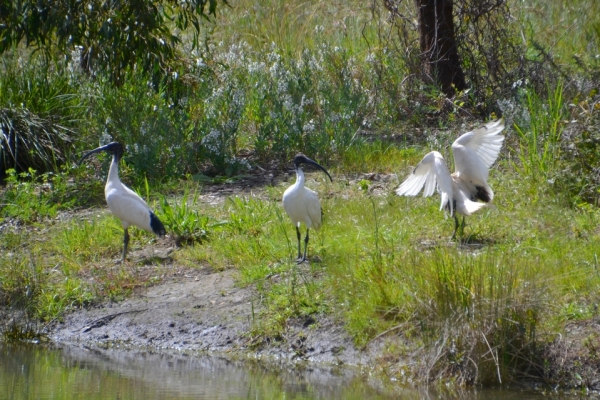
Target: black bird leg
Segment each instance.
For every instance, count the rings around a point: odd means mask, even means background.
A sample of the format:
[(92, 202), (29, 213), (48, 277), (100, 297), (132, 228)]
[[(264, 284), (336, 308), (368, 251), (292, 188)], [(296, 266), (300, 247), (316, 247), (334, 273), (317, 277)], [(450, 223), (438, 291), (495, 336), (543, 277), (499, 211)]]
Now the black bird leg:
[[(455, 227), (454, 233), (453, 234), (451, 238), (451, 240), (454, 240), (456, 238), (456, 234), (458, 230), (459, 224), (458, 217), (457, 219), (456, 213), (454, 213)], [(464, 222), (464, 219), (463, 220)]]
[(451, 240), (454, 240), (459, 229), (460, 227), (460, 233), (461, 237), (464, 236), (465, 218), (465, 216), (463, 216), (462, 224), (461, 222), (459, 225), (459, 221), (456, 215), (457, 214), (454, 214), (455, 224), (455, 229), (452, 237)]
[(125, 228), (124, 231), (124, 245), (121, 262), (125, 262), (126, 258), (127, 251), (128, 247), (129, 240), (130, 238), (128, 232), (128, 228)]
[(297, 261), (301, 260), (302, 259), (301, 244), (301, 234), (300, 230), (298, 226), (296, 226), (297, 237), (298, 247), (298, 252)]
[(307, 250), (309, 239), (309, 229), (307, 229), (307, 230), (304, 242), (305, 242), (304, 250), (304, 254), (302, 258), (298, 261), (298, 264), (302, 263), (306, 261), (307, 261)]

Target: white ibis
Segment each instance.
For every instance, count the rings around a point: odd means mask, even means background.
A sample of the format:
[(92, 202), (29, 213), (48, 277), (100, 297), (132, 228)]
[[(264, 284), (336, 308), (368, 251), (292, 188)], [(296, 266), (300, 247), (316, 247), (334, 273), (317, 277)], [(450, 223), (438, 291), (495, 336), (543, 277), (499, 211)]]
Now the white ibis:
[[(304, 164), (312, 165), (322, 170), (329, 178), (332, 181), (331, 177), (327, 170), (316, 162), (302, 154), (297, 154), (293, 161), (296, 172), (296, 182), (285, 191), (283, 195), (283, 207), (295, 226), (297, 235), (298, 247), (298, 254), (297, 263), (300, 264), (307, 260), (306, 256), (309, 239), (309, 231), (312, 226), (316, 230), (320, 229), (322, 216), (320, 202), (316, 192), (304, 186), (305, 178), (301, 165)], [(300, 224), (304, 223), (306, 227), (304, 254), (302, 256), (301, 247), (301, 239)]]
[(142, 198), (137, 194), (122, 183), (119, 178), (118, 173), (118, 165), (124, 151), (123, 144), (116, 142), (99, 147), (84, 154), (79, 162), (80, 165), (84, 159), (95, 153), (102, 152), (110, 153), (113, 156), (108, 175), (105, 187), (105, 197), (110, 210), (121, 222), (124, 229), (124, 245), (121, 262), (125, 262), (129, 240), (128, 228), (132, 225), (149, 232), (152, 232), (159, 236), (164, 236), (166, 233), (164, 226)]
[(452, 149), (456, 171), (451, 175), (443, 157), (439, 152), (433, 151), (427, 154), (416, 167), (411, 174), (400, 186), (396, 191), (397, 195), (415, 196), (425, 187), (423, 195), (428, 196), (432, 195), (437, 184), (441, 197), (440, 211), (444, 208), (448, 209), (455, 220), (455, 228), (452, 240), (456, 237), (459, 224), (456, 214), (463, 215), (462, 229), (464, 229), (465, 216), (469, 216), (483, 207), (493, 199), (494, 194), (487, 182), (489, 169), (496, 160), (505, 137), (500, 134), (504, 128), (504, 120), (500, 119), (460, 136), (452, 145)]

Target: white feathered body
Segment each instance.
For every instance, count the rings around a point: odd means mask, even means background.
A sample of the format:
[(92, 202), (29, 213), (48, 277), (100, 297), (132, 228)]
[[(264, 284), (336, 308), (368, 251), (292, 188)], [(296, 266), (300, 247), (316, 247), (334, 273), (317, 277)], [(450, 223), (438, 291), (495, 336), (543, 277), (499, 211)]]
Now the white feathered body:
[[(504, 139), (500, 134), (504, 128), (504, 123), (502, 119), (462, 135), (452, 144), (452, 148), (456, 171), (451, 175), (443, 157), (439, 152), (433, 151), (427, 154), (416, 167), (413, 172), (400, 186), (395, 192), (399, 195), (416, 196), (424, 186), (423, 196), (431, 196), (437, 187), (441, 195), (441, 201), (440, 210), (446, 207), (452, 217), (456, 213), (461, 215), (468, 216), (486, 206), (486, 203), (492, 200), (494, 195), (487, 182), (490, 168), (497, 158)], [(483, 203), (475, 201), (480, 199)]]
[(149, 232), (153, 232), (151, 225), (151, 217), (152, 211), (144, 200), (121, 182), (118, 176), (118, 164), (114, 160), (111, 164), (105, 188), (105, 197), (109, 208), (113, 215), (120, 219), (125, 230), (132, 225)]
[(305, 224), (307, 228), (313, 228), (318, 231), (321, 226), (321, 207), (319, 199), (316, 192), (304, 186), (305, 178), (302, 170), (298, 167), (297, 174), (297, 178), (295, 184), (286, 189), (283, 195), (283, 207), (295, 226), (299, 227), (301, 223)]

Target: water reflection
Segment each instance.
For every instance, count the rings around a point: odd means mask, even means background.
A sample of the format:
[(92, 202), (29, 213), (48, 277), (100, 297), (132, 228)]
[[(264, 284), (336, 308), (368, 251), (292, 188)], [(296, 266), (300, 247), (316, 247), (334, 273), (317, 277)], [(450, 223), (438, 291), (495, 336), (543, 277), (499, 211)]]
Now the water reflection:
[(494, 390), (453, 392), (419, 391), (408, 389), (377, 389), (358, 370), (345, 368), (307, 367), (302, 369), (272, 366), (266, 367), (264, 363), (232, 360), (217, 356), (188, 356), (178, 353), (158, 353), (151, 351), (88, 348), (82, 347), (58, 347), (52, 348), (30, 345), (0, 345), (0, 398), (17, 399), (242, 399), (411, 399), (419, 398), (432, 399), (448, 398), (474, 399), (560, 399), (577, 397), (581, 392), (563, 393), (517, 390)]
[(153, 399), (264, 399), (275, 398), (298, 399), (380, 399), (393, 398), (369, 386), (357, 372), (349, 369), (307, 368), (303, 370), (285, 368), (274, 372), (275, 368), (266, 368), (263, 363), (234, 361), (214, 356), (187, 356), (179, 354), (160, 354), (148, 351), (88, 349), (79, 347), (47, 348), (39, 346), (28, 346), (0, 345), (0, 397), (13, 399)]

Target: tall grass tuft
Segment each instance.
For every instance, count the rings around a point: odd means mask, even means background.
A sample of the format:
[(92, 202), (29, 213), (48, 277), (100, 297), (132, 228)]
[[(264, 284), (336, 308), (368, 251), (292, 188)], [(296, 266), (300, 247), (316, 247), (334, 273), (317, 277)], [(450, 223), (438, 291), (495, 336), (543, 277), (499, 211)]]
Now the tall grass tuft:
[(424, 338), (431, 345), (424, 367), (431, 382), (443, 377), (454, 376), (463, 384), (473, 384), (478, 381), (500, 383), (531, 358), (523, 355), (534, 347), (536, 340), (536, 332), (544, 290), (534, 275), (523, 274), (519, 269), (524, 267), (515, 263), (510, 255), (499, 255), (492, 252), (480, 254), (443, 254), (436, 252), (431, 261), (435, 266), (432, 292), (433, 303), (426, 307), (429, 315), (422, 318), (432, 324), (426, 332), (437, 332), (434, 336)]
[(13, 255), (2, 259), (0, 294), (0, 304), (8, 309), (19, 310), (23, 311), (27, 317), (34, 317), (37, 306), (37, 300), (42, 293), (42, 289), (44, 285), (44, 278), (43, 269), (40, 262), (34, 258), (28, 259), (28, 257), (20, 257)]
[(532, 90), (526, 90), (526, 103), (529, 114), (527, 121), (522, 121), (520, 125), (514, 124), (520, 139), (517, 154), (521, 163), (519, 167), (523, 175), (527, 176), (537, 182), (551, 179), (556, 172), (560, 158), (562, 134), (566, 108), (564, 102), (562, 84), (558, 84), (554, 90), (548, 89), (547, 102)]
[(67, 309), (85, 302), (86, 298), (80, 282), (68, 278), (61, 282), (55, 282), (42, 259), (32, 254), (26, 255), (18, 255), (14, 253), (7, 257), (3, 257), (0, 261), (0, 337), (8, 341), (38, 341), (44, 335), (45, 321), (49, 321), (60, 315)]
[(22, 172), (32, 169), (44, 172), (58, 171), (60, 166), (68, 160), (70, 156), (73, 131), (49, 120), (41, 118), (25, 109), (10, 110), (0, 108), (0, 178), (4, 177), (6, 169), (12, 169)]

